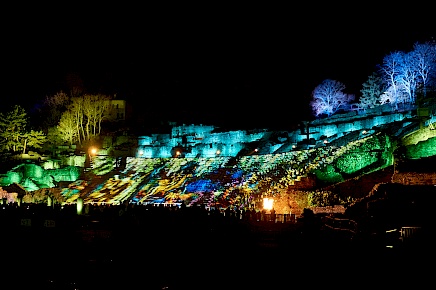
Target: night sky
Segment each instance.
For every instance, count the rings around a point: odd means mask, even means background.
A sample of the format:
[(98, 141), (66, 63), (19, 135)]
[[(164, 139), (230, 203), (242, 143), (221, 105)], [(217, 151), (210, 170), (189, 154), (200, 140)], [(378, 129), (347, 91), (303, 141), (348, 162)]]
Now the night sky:
[[(330, 78), (344, 83), (347, 92), (358, 96), (363, 83), (388, 53), (397, 50), (410, 51), (415, 42), (431, 40), (434, 31), (421, 22), (401, 28), (382, 27), (372, 17), (356, 18), (354, 14), (330, 15), (308, 13), (306, 18), (296, 12), (264, 13), (260, 7), (255, 12), (242, 10), (238, 13), (190, 14), (178, 13), (175, 8), (170, 15), (160, 12), (158, 17), (149, 11), (142, 17), (101, 13), (98, 17), (91, 11), (73, 17), (55, 14), (39, 18), (34, 16), (23, 29), (6, 29), (3, 36), (2, 99), (9, 105), (20, 103), (29, 109), (38, 101), (61, 90), (68, 92), (72, 85), (81, 85), (88, 93), (106, 93), (128, 101), (137, 112), (154, 119), (200, 124), (231, 125), (235, 127), (286, 128), (294, 126), (298, 121), (312, 119), (310, 104), (312, 90), (324, 80)], [(15, 27), (5, 22), (7, 27)]]

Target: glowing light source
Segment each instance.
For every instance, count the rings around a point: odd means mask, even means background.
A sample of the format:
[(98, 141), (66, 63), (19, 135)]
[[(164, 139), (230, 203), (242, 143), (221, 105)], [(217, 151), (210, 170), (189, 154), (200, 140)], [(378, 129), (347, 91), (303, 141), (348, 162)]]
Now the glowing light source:
[(79, 198), (77, 200), (76, 206), (76, 210), (78, 215), (81, 215), (83, 210), (83, 199)]
[(95, 155), (97, 153), (97, 149), (94, 147), (90, 147), (89, 151), (90, 155)]
[(271, 210), (273, 207), (274, 200), (271, 198), (264, 198), (263, 201), (263, 208), (266, 210)]

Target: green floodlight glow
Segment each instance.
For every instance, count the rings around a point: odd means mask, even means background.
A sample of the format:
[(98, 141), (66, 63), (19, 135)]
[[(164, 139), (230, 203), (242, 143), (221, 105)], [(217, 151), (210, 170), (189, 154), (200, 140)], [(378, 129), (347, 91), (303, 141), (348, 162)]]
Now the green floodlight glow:
[(15, 183), (20, 184), (23, 177), (22, 173), (14, 171), (10, 171), (6, 173), (5, 177), (2, 177), (1, 181), (1, 185), (6, 186), (4, 185), (9, 185)]
[(345, 155), (345, 156), (338, 160), (336, 165), (339, 170), (347, 174), (351, 174), (364, 168), (378, 161), (378, 157), (371, 152), (367, 152), (363, 150), (357, 152), (353, 152)]
[(80, 198), (78, 198), (76, 202), (76, 210), (78, 215), (81, 215), (83, 211), (83, 200)]
[(432, 156), (436, 155), (436, 137), (433, 137), (433, 138), (422, 141), (415, 145), (412, 145), (406, 146), (406, 157), (412, 159), (417, 159), (419, 158)]
[[(343, 146), (334, 146), (327, 142), (323, 146), (302, 150), (293, 150), (277, 154), (259, 154), (245, 155), (234, 159), (213, 147), (213, 157), (183, 157), (184, 153), (178, 158), (143, 158), (130, 157), (126, 158), (125, 170), (119, 171), (111, 178), (100, 178), (96, 176), (110, 173), (117, 166), (115, 158), (89, 148), (88, 154), (67, 159), (70, 166), (53, 169), (40, 168), (34, 165), (17, 168), (2, 177), (2, 182), (15, 179), (28, 190), (55, 186), (56, 182), (65, 181), (73, 182), (59, 192), (66, 203), (77, 203), (77, 213), (81, 214), (87, 203), (121, 203), (127, 200), (146, 203), (161, 200), (165, 202), (183, 202), (192, 204), (205, 202), (219, 206), (237, 206), (241, 208), (248, 205), (253, 205), (257, 208), (262, 208), (262, 194), (275, 189), (278, 193), (274, 194), (274, 210), (278, 213), (298, 212), (304, 207), (336, 204), (343, 202), (329, 192), (298, 192), (294, 189), (291, 194), (285, 189), (295, 184), (302, 178), (314, 173), (317, 179), (325, 183), (334, 183), (390, 165), (386, 160), (391, 161), (393, 148), (389, 136), (383, 134), (365, 135), (363, 138)], [(408, 152), (416, 154), (428, 154), (436, 150), (436, 140), (429, 139), (409, 148)], [(92, 182), (85, 180), (78, 180), (83, 172), (85, 158), (92, 158)], [(36, 195), (32, 202), (50, 201), (48, 191), (41, 191), (40, 195)], [(196, 186), (203, 184), (208, 186)]]

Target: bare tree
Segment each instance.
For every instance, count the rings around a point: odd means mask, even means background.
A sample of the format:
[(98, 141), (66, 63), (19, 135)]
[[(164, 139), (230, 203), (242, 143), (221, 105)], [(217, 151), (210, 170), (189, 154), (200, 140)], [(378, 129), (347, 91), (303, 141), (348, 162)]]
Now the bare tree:
[(110, 104), (112, 97), (104, 95), (85, 95), (81, 97), (73, 97), (70, 106), (68, 107), (68, 111), (64, 112), (58, 127), (60, 131), (64, 132), (66, 141), (67, 139), (70, 143), (76, 141), (81, 144), (84, 142), (90, 141), (101, 133), (101, 123), (105, 118), (105, 114)]
[(407, 95), (407, 99), (405, 99), (405, 102), (411, 104), (415, 104), (415, 97), (418, 78), (417, 62), (416, 55), (413, 51), (408, 53), (403, 54), (403, 58), (401, 63), (401, 68), (400, 72), (397, 76), (398, 81), (397, 81), (401, 88)]
[(60, 119), (62, 113), (66, 110), (68, 105), (70, 102), (70, 97), (66, 94), (61, 91), (54, 95), (46, 96), (42, 104), (42, 106), (38, 108), (38, 113), (40, 117), (38, 121), (40, 128), (47, 131), (47, 128), (55, 127), (58, 123)]
[(416, 66), (417, 72), (420, 78), (420, 82), (422, 83), (422, 87), (424, 98), (426, 97), (427, 88), (430, 77), (435, 76), (436, 66), (436, 43), (434, 42), (416, 43), (414, 45), (414, 49), (413, 51), (415, 55)]
[(398, 104), (404, 104), (408, 102), (408, 97), (407, 93), (402, 89), (405, 88), (401, 86), (397, 86), (395, 90), (393, 86), (392, 86), (388, 88), (380, 95), (379, 101), (381, 105), (387, 104), (391, 104), (394, 108), (398, 108)]
[(399, 103), (416, 104), (416, 93), (418, 88), (422, 87), (425, 97), (429, 78), (435, 73), (436, 57), (436, 44), (427, 42), (423, 44), (415, 43), (414, 50), (407, 53), (401, 52), (399, 51), (391, 53), (383, 58), (383, 63), (380, 67), (380, 71), (383, 76), (383, 80), (387, 85), (388, 89), (383, 95), (381, 102), (382, 103), (388, 100), (397, 108)]
[(355, 97), (354, 95), (344, 93), (345, 85), (338, 81), (329, 79), (326, 79), (319, 85), (313, 90), (312, 95), (313, 100), (311, 102), (312, 109), (316, 117), (325, 114), (330, 116), (342, 108), (346, 109), (351, 101), (353, 101)]
[(101, 123), (105, 117), (104, 114), (109, 107), (109, 102), (111, 99), (111, 97), (104, 95), (84, 95), (84, 114), (86, 118), (86, 129), (87, 139), (89, 139), (101, 133)]
[(66, 108), (66, 107), (70, 102), (70, 98), (67, 94), (62, 91), (61, 91), (51, 96), (46, 96), (45, 101), (44, 99), (44, 104), (50, 106), (48, 107), (57, 108), (62, 107)]
[(84, 109), (84, 99), (80, 97), (74, 97), (68, 109), (71, 113), (73, 115), (72, 119), (74, 120), (75, 124), (76, 133), (77, 141), (78, 143), (82, 143), (83, 140), (86, 140), (86, 137), (84, 127), (85, 123), (83, 111)]
[(383, 62), (381, 66), (379, 66), (379, 71), (383, 81), (388, 89), (383, 95), (383, 100), (381, 100), (381, 104), (386, 103), (387, 99), (396, 108), (398, 108), (398, 104), (404, 101), (404, 97), (402, 94), (401, 85), (399, 82), (399, 77), (402, 73), (403, 70), (404, 54), (403, 52), (397, 51), (389, 54), (383, 58)]

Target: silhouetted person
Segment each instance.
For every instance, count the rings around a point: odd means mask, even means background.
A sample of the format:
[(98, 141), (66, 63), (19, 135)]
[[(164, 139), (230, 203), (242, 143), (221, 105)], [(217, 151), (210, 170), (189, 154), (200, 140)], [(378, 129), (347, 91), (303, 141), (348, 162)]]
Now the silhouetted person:
[(311, 209), (305, 208), (304, 207), (303, 213), (301, 219), (300, 219), (303, 224), (302, 225), (302, 232), (304, 237), (311, 240), (314, 239), (317, 232), (317, 224), (315, 215)]
[(275, 222), (276, 218), (276, 213), (274, 208), (272, 208), (270, 213), (271, 215), (271, 221), (274, 222)]

